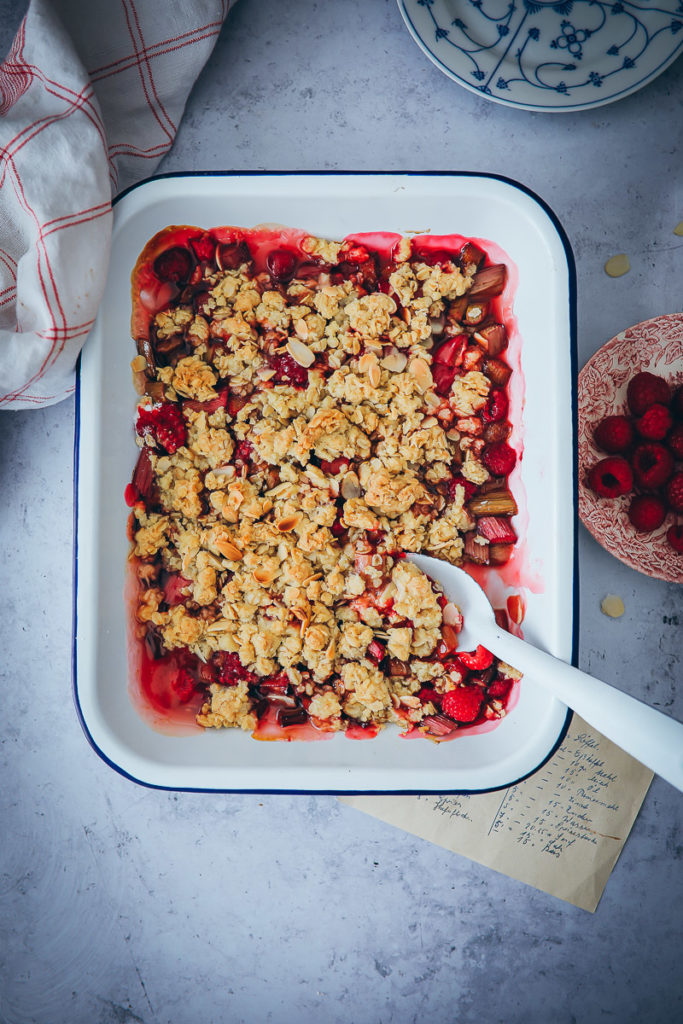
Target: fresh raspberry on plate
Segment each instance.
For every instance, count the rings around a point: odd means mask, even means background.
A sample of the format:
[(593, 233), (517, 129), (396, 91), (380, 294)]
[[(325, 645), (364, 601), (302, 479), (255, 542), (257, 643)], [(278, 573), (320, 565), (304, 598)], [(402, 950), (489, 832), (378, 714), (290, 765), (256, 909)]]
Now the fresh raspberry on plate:
[(667, 485), (666, 492), (666, 496), (669, 507), (676, 512), (683, 512), (683, 472), (679, 471), (672, 476)]
[(673, 525), (668, 530), (666, 536), (668, 542), (675, 551), (679, 554), (683, 554), (683, 525)]
[(624, 415), (613, 415), (605, 418), (597, 425), (594, 431), (595, 442), (599, 448), (607, 452), (615, 454), (625, 452), (633, 442), (634, 432), (632, 422)]
[(444, 694), (441, 705), (443, 713), (457, 721), (465, 723), (474, 721), (478, 716), (483, 699), (483, 691), (478, 685), (463, 685)]
[(632, 501), (628, 513), (630, 521), (638, 532), (651, 532), (663, 524), (666, 514), (666, 507), (662, 499), (655, 495), (638, 495)]
[(664, 485), (673, 472), (673, 459), (669, 451), (661, 443), (651, 442), (638, 445), (633, 453), (632, 459), (633, 473), (636, 483), (645, 490), (655, 490)]
[(514, 468), (516, 461), (516, 452), (505, 442), (498, 442), (489, 445), (484, 448), (482, 456), (483, 463), (492, 475), (497, 476), (507, 476)]
[(614, 456), (601, 460), (591, 468), (588, 474), (588, 482), (590, 487), (598, 496), (606, 498), (614, 498), (629, 492), (633, 485), (633, 473), (627, 460), (621, 456)]
[(666, 439), (665, 443), (676, 459), (683, 460), (683, 423), (679, 423), (674, 426)]
[(632, 413), (636, 416), (640, 416), (651, 406), (658, 403), (668, 405), (670, 398), (670, 391), (668, 383), (662, 378), (654, 374), (645, 371), (637, 374), (632, 378), (627, 387), (627, 402)]
[(647, 439), (655, 441), (663, 440), (672, 425), (672, 417), (667, 406), (657, 403), (648, 408), (644, 414), (636, 420), (636, 429), (640, 436)]

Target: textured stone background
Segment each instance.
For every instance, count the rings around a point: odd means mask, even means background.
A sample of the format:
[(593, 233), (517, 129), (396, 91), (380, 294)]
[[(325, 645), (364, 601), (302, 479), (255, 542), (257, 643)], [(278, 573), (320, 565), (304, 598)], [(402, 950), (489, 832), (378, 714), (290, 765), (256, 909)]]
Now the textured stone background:
[[(43, 411), (0, 414), (0, 478), (4, 504), (0, 522), (0, 671), (4, 696), (0, 756), (0, 1020), (5, 1024), (183, 1024), (405, 1022), (523, 1024), (669, 1024), (683, 1014), (681, 851), (682, 796), (656, 779), (596, 914), (592, 916), (342, 806), (332, 797), (173, 795), (136, 788), (94, 756), (78, 726), (70, 695), (73, 401)], [(442, 76), (411, 42), (393, 1), (239, 0), (191, 97), (177, 142), (160, 169), (463, 169), (504, 173), (527, 184), (550, 203), (566, 227), (577, 257), (579, 284), (579, 362), (619, 330), (650, 316), (682, 309), (683, 243), (671, 231), (683, 217), (680, 170), (683, 123), (683, 60), (639, 93), (597, 111), (553, 116), (516, 111), (479, 99)], [(611, 558), (581, 529), (581, 666), (681, 717), (681, 589), (642, 577)], [(0, 0), (0, 43), (6, 52), (25, 5)], [(606, 278), (602, 263), (615, 252), (628, 252), (633, 270), (619, 281)], [(600, 615), (599, 602), (607, 591), (622, 594), (627, 614), (617, 622)]]

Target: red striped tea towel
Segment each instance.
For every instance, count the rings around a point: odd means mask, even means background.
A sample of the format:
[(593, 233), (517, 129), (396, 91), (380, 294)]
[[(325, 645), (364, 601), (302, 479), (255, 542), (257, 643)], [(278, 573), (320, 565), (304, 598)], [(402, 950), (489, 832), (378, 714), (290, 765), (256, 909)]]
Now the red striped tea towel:
[(171, 146), (189, 91), (210, 53), (228, 10), (228, 0), (51, 0), (32, 0), (7, 58), (0, 67), (0, 408), (29, 408), (58, 402), (74, 390), (74, 364), (95, 318), (105, 281), (109, 251), (112, 195), (149, 174)]

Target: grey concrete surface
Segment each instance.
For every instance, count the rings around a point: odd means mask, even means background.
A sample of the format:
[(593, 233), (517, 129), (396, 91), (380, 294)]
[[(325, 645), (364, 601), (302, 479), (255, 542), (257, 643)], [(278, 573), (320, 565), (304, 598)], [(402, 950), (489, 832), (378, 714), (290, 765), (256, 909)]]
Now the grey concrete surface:
[[(174, 795), (140, 789), (114, 773), (90, 751), (76, 718), (70, 693), (73, 401), (46, 410), (0, 414), (0, 637), (3, 710), (0, 731), (0, 1017), (3, 1024), (261, 1024), (389, 1024), (475, 1024), (668, 1024), (683, 1019), (681, 956), (683, 796), (656, 778), (595, 915), (586, 913), (342, 806), (332, 797)], [(569, 234), (579, 267), (579, 364), (614, 333), (646, 317), (683, 308), (683, 241), (671, 233), (682, 218), (683, 60), (638, 94), (592, 112), (552, 116), (505, 109), (458, 88), (429, 63), (406, 33), (394, 1), (239, 0), (191, 97), (176, 142), (160, 169), (471, 169), (507, 174), (532, 187), (553, 207)], [(611, 558), (581, 529), (580, 665), (683, 719), (681, 588), (645, 578)], [(6, 52), (24, 7), (0, 0), (0, 45)], [(633, 270), (619, 281), (606, 278), (602, 263), (615, 252), (628, 252)], [(598, 603), (608, 591), (623, 596), (627, 614), (616, 622), (602, 616)]]

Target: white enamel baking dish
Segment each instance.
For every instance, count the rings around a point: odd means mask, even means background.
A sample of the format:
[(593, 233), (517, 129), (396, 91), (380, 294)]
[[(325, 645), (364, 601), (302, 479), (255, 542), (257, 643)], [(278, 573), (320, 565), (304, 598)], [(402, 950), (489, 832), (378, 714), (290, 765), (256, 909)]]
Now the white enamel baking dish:
[[(74, 692), (77, 709), (89, 741), (101, 757), (120, 773), (144, 785), (180, 790), (441, 793), (483, 791), (506, 786), (536, 770), (556, 748), (568, 723), (568, 711), (530, 678), (523, 679), (517, 704), (493, 731), (438, 744), (423, 740), (404, 741), (393, 726), (371, 741), (353, 741), (339, 735), (325, 742), (260, 742), (234, 729), (176, 736), (156, 731), (140, 717), (128, 696), (124, 578), (128, 546), (123, 494), (136, 460), (131, 424), (135, 403), (129, 363), (135, 351), (130, 335), (130, 272), (149, 237), (169, 224), (253, 226), (264, 221), (284, 224), (336, 239), (357, 231), (457, 233), (494, 241), (506, 251), (520, 273), (514, 308), (519, 329), (521, 364), (525, 385), (521, 432), (524, 448), (517, 494), (526, 493), (527, 526), (522, 508), (518, 523), (524, 539), (527, 583), (525, 637), (567, 662), (574, 657), (577, 619), (575, 458), (574, 454), (575, 304), (573, 259), (565, 235), (551, 211), (525, 187), (498, 177), (467, 174), (255, 174), (174, 175), (148, 180), (125, 193), (116, 204), (108, 284), (93, 332), (81, 356), (77, 395), (74, 650)], [(499, 603), (507, 591), (504, 581), (493, 570), (489, 575), (492, 595)]]

